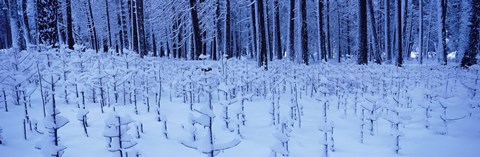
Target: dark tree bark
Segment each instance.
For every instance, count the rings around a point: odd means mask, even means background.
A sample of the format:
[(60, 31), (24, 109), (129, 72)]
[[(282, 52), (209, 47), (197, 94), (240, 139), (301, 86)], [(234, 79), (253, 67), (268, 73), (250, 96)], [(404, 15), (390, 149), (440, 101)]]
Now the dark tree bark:
[(368, 64), (368, 54), (367, 35), (367, 4), (366, 0), (359, 0), (359, 42), (358, 64)]
[(307, 65), (309, 65), (309, 61), (308, 42), (308, 37), (307, 26), (307, 22), (308, 22), (306, 14), (307, 14), (306, 5), (306, 0), (300, 0), (301, 21), (301, 47), (303, 63)]
[(271, 27), (272, 25), (270, 12), (270, 8), (267, 1), (265, 6), (266, 22), (266, 26), (267, 38), (268, 52), (269, 60), (272, 61), (273, 61), (273, 32)]
[[(447, 44), (446, 39), (447, 34), (446, 25), (447, 7), (447, 0), (441, 0), (441, 36), (441, 41), (443, 61), (442, 65), (447, 65)], [(477, 16), (479, 16), (478, 14)]]
[(259, 68), (260, 67), (264, 66), (265, 69), (268, 69), (267, 51), (266, 38), (265, 24), (264, 11), (264, 4), (263, 0), (257, 0), (257, 7), (259, 18), (259, 23), (258, 25), (259, 29), (258, 33), (259, 33), (260, 52), (259, 56), (258, 61)]
[(397, 53), (397, 59), (396, 66), (401, 67), (403, 63), (402, 48), (402, 26), (401, 9), (401, 0), (396, 0), (396, 23), (397, 21), (396, 25), (397, 29), (396, 34), (396, 43), (398, 55)]
[[(189, 0), (190, 10), (191, 15), (191, 19), (193, 30), (195, 50), (195, 53), (193, 57), (191, 58), (196, 59), (198, 59), (198, 55), (199, 57), (201, 50), (202, 52), (202, 43), (200, 33), (199, 22), (197, 10), (199, 8), (195, 5), (197, 4), (196, 0)], [(229, 43), (226, 40), (227, 44)], [(228, 36), (227, 39), (228, 41)]]
[(279, 0), (274, 0), (274, 16), (275, 23), (274, 21), (275, 29), (275, 50), (277, 57), (278, 60), (282, 59), (283, 55), (281, 47), (281, 34), (280, 25), (279, 8)]
[(5, 23), (6, 28), (6, 43), (5, 48), (9, 48), (12, 47), (12, 32), (10, 22), (10, 13), (8, 8), (9, 8), (8, 0), (4, 0), (3, 3), (4, 3), (2, 7), (8, 9), (2, 9), (3, 11)]
[(318, 0), (318, 24), (319, 42), (320, 60), (323, 61), (327, 61), (327, 54), (325, 37), (325, 33), (323, 27), (324, 23), (323, 22), (323, 8), (324, 4), (323, 0)]
[(12, 29), (18, 33), (13, 34), (15, 35), (15, 39), (11, 39), (16, 41), (16, 45), (12, 45), (17, 47), (14, 47), (19, 49), (17, 50), (26, 50), (26, 42), (24, 34), (25, 33), (23, 29), (22, 28), (22, 22), (23, 18), (21, 18), (18, 12), (20, 11), (19, 8), (17, 0), (10, 0), (10, 12), (11, 19), (13, 23), (14, 29)]
[(216, 29), (215, 31), (216, 35), (214, 39), (214, 45), (212, 53), (212, 58), (213, 60), (217, 60), (217, 52), (218, 50), (219, 52), (222, 39), (221, 25), (220, 8), (220, 0), (216, 0), (215, 4), (216, 6), (215, 15), (216, 13), (215, 25), (216, 23)]
[(87, 2), (86, 6), (87, 4), (88, 10), (86, 11), (87, 15), (88, 23), (88, 27), (90, 32), (91, 40), (91, 46), (96, 50), (97, 54), (99, 49), (98, 43), (96, 29), (94, 21), (92, 9), (91, 2), (90, 0), (86, 0)]
[(390, 18), (390, 0), (385, 0), (384, 5), (385, 3), (385, 27), (384, 34), (385, 32), (384, 40), (385, 38), (384, 45), (385, 43), (384, 49), (385, 47), (385, 51), (387, 54), (387, 63), (390, 64), (392, 63), (392, 58), (391, 43), (390, 26), (391, 21)]
[(329, 0), (326, 0), (326, 10), (325, 14), (326, 18), (326, 31), (327, 37), (326, 35), (327, 42), (326, 40), (327, 44), (327, 55), (328, 59), (331, 59), (332, 58), (331, 41), (330, 23), (330, 4)]
[[(108, 35), (109, 47), (112, 47), (112, 39), (111, 32), (110, 19), (109, 8), (109, 4), (108, 0), (105, 0), (106, 13), (107, 23), (106, 21)], [(136, 0), (138, 1), (140, 0)]]
[(253, 42), (253, 46), (251, 54), (252, 58), (253, 58), (254, 53), (256, 55), (258, 54), (257, 50), (258, 52), (257, 30), (256, 25), (257, 27), (256, 20), (256, 16), (255, 11), (256, 13), (255, 4), (255, 0), (251, 0), (251, 4), (250, 9), (251, 10), (250, 14), (251, 20), (252, 38)]
[(119, 24), (121, 28), (119, 29), (120, 39), (119, 38), (121, 47), (120, 50), (123, 55), (123, 49), (126, 48), (130, 47), (129, 45), (129, 41), (127, 29), (127, 11), (126, 7), (128, 7), (124, 2), (124, 0), (120, 0), (120, 14), (118, 15), (120, 19), (119, 18), (120, 23)]
[(375, 52), (374, 50), (375, 59), (375, 63), (380, 64), (381, 64), (382, 61), (381, 56), (380, 44), (379, 39), (377, 33), (375, 15), (374, 13), (373, 2), (372, 0), (368, 0), (368, 4), (370, 17), (371, 31), (373, 35), (375, 49), (374, 47)]
[(145, 33), (144, 17), (143, 0), (136, 0), (136, 5), (137, 19), (138, 35), (139, 53), (142, 58), (147, 55), (146, 42), (147, 44)]
[(26, 34), (25, 36), (27, 44), (32, 43), (33, 43), (33, 42), (32, 38), (33, 39), (31, 35), (30, 25), (28, 19), (27, 8), (27, 4), (28, 0), (22, 0), (22, 6), (21, 4), (22, 10), (23, 25), (25, 29), (25, 34)]
[(470, 26), (468, 43), (467, 48), (462, 59), (461, 64), (462, 67), (467, 67), (472, 65), (477, 64), (477, 59), (476, 57), (479, 51), (480, 35), (479, 36), (480, 24), (480, 1), (476, 0), (472, 0), (471, 3), (472, 8), (470, 17), (469, 22), (470, 20)]
[(74, 45), (73, 28), (72, 9), (71, 6), (71, 0), (66, 0), (66, 7), (67, 25), (67, 42), (68, 48), (73, 50), (74, 49)]
[(137, 5), (134, 0), (129, 0), (130, 5), (129, 5), (131, 13), (131, 17), (132, 39), (132, 43), (133, 51), (139, 53), (139, 47), (138, 42), (139, 44), (138, 37), (138, 25), (137, 14), (137, 10), (136, 5)]
[(36, 9), (37, 7), (37, 23), (39, 36), (39, 40), (40, 44), (43, 44), (47, 46), (51, 46), (54, 48), (58, 48), (58, 39), (57, 18), (57, 14), (56, 16), (58, 3), (56, 0), (37, 0)]
[(230, 21), (230, 4), (230, 0), (226, 0), (226, 5), (225, 22), (225, 48), (224, 48), (226, 52), (224, 52), (228, 55), (227, 58), (229, 58), (233, 57), (233, 54), (231, 46), (231, 38)]
[(64, 15), (62, 11), (63, 11), (62, 5), (63, 1), (57, 1), (57, 13), (56, 11), (57, 17), (57, 28), (59, 31), (58, 36), (59, 34), (59, 43), (64, 44), (66, 40), (66, 36), (65, 23), (63, 18), (63, 14)]
[(294, 22), (295, 12), (295, 0), (290, 0), (290, 7), (289, 12), (290, 10), (289, 19), (289, 47), (288, 45), (289, 51), (289, 59), (292, 61), (294, 61), (295, 57), (294, 43), (296, 42), (294, 41), (295, 37), (294, 34), (295, 30), (294, 26), (295, 20)]
[(418, 40), (419, 44), (419, 48), (420, 60), (420, 64), (423, 64), (423, 35), (424, 35), (423, 32), (423, 3), (422, 1), (424, 0), (419, 0), (419, 42)]

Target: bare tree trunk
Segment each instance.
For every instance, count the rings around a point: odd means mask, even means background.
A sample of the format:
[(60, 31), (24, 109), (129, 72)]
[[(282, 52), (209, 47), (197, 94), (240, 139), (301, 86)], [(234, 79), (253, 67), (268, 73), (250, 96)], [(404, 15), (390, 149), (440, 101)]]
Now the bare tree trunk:
[(264, 8), (264, 4), (263, 0), (257, 0), (257, 9), (259, 17), (258, 31), (259, 35), (260, 51), (260, 55), (258, 61), (259, 68), (260, 67), (264, 66), (265, 70), (269, 69), (268, 68), (267, 50), (266, 39), (266, 34), (265, 27)]
[(233, 57), (233, 55), (231, 47), (231, 38), (230, 21), (230, 0), (226, 0), (226, 6), (225, 29), (225, 46), (224, 50), (227, 52), (224, 52), (228, 55), (227, 58), (229, 58)]
[(403, 63), (402, 48), (402, 26), (401, 9), (401, 1), (403, 0), (397, 0), (396, 7), (397, 27), (396, 38), (396, 44), (398, 53), (397, 58), (396, 66), (401, 67)]
[(67, 42), (68, 48), (73, 50), (74, 49), (74, 45), (73, 28), (72, 9), (71, 4), (71, 0), (66, 0), (66, 7), (67, 25)]
[(367, 4), (366, 0), (360, 0), (359, 3), (359, 49), (358, 64), (368, 64), (368, 58), (367, 31)]
[(373, 35), (374, 43), (374, 47), (375, 63), (380, 64), (381, 64), (382, 60), (381, 58), (380, 45), (376, 29), (376, 22), (374, 12), (373, 4), (372, 0), (368, 0), (368, 4), (370, 16), (371, 30), (371, 31)]
[(423, 3), (422, 1), (424, 0), (419, 0), (419, 48), (420, 60), (420, 64), (423, 64)]
[(469, 21), (470, 21), (469, 39), (468, 42), (467, 48), (462, 59), (461, 64), (462, 67), (465, 67), (477, 64), (477, 59), (476, 57), (479, 51), (479, 47), (480, 37), (479, 33), (480, 25), (480, 1), (476, 0), (472, 0), (471, 3), (472, 9)]
[(384, 39), (386, 40), (384, 41), (385, 47), (385, 51), (387, 54), (387, 64), (391, 64), (392, 62), (392, 58), (391, 43), (391, 39), (390, 30), (391, 32), (390, 26), (391, 22), (390, 17), (390, 0), (385, 0), (384, 5), (385, 3), (385, 29), (384, 31), (385, 35)]
[(308, 42), (308, 35), (307, 24), (308, 20), (307, 19), (306, 0), (300, 0), (301, 21), (301, 47), (303, 63), (307, 65), (309, 65), (309, 59)]
[(323, 0), (318, 0), (318, 24), (319, 42), (320, 60), (323, 61), (327, 61), (327, 55), (325, 43), (325, 34), (323, 28)]
[(294, 42), (295, 44), (294, 37), (295, 39), (294, 34), (295, 30), (294, 26), (295, 20), (294, 22), (295, 12), (295, 0), (290, 0), (290, 4), (289, 25), (289, 47), (288, 45), (289, 51), (289, 59), (292, 61), (296, 60), (295, 59), (295, 53)]
[(280, 25), (279, 8), (279, 0), (274, 0), (274, 17), (275, 23), (274, 21), (275, 33), (275, 50), (277, 57), (278, 60), (282, 59), (283, 55), (281, 47), (281, 34)]
[(142, 58), (147, 55), (146, 43), (147, 44), (145, 33), (144, 17), (143, 0), (136, 0), (136, 7), (137, 19), (138, 35), (139, 49), (139, 53)]
[[(202, 43), (200, 33), (199, 22), (196, 3), (197, 3), (196, 0), (189, 0), (190, 7), (191, 19), (193, 30), (194, 41), (195, 49), (195, 53), (193, 57), (193, 59), (198, 59), (198, 55), (199, 57), (201, 50), (202, 52)], [(229, 37), (225, 37), (228, 38), (225, 40), (228, 40)], [(228, 0), (227, 0), (227, 2), (228, 4)], [(225, 41), (227, 42), (229, 41)]]
[(447, 35), (446, 24), (447, 8), (447, 4), (446, 0), (441, 0), (441, 32), (441, 41), (443, 60), (442, 65), (447, 65), (447, 45), (446, 41)]

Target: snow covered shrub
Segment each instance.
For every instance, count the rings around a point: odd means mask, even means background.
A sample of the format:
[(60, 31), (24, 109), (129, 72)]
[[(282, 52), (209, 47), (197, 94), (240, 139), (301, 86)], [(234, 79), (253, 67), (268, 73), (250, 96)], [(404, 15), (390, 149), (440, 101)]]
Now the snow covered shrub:
[(137, 143), (131, 135), (127, 133), (130, 128), (129, 125), (130, 123), (135, 122), (128, 116), (123, 116), (123, 117), (116, 114), (110, 114), (108, 118), (105, 122), (105, 129), (103, 133), (104, 136), (108, 138), (108, 150), (112, 152), (117, 152), (119, 153), (119, 157), (127, 157), (129, 153), (128, 153), (130, 149), (136, 145)]

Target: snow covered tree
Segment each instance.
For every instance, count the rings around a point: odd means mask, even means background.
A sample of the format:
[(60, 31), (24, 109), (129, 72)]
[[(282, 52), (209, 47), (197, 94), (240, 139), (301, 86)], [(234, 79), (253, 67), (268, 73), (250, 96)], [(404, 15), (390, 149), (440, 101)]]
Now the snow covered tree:
[(39, 34), (39, 38), (40, 44), (44, 44), (47, 46), (58, 47), (59, 40), (58, 36), (57, 19), (57, 13), (58, 1), (56, 0), (37, 0), (36, 9), (37, 7), (37, 25)]

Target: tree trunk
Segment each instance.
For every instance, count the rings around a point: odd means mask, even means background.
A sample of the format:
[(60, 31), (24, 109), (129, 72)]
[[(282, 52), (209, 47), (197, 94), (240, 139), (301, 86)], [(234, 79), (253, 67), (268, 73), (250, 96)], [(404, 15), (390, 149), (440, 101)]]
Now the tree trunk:
[(130, 4), (129, 6), (130, 8), (131, 13), (130, 13), (132, 18), (131, 19), (131, 24), (130, 22), (132, 29), (132, 38), (133, 44), (132, 42), (133, 51), (136, 51), (134, 52), (139, 53), (138, 36), (138, 26), (137, 13), (137, 9), (136, 5), (138, 5), (133, 1), (135, 0), (129, 0)]
[(327, 42), (326, 40), (327, 44), (327, 55), (328, 59), (332, 59), (331, 37), (330, 26), (330, 4), (329, 0), (326, 0), (326, 9), (325, 13), (326, 19), (326, 31), (327, 37), (326, 35)]
[(277, 57), (277, 59), (281, 60), (283, 56), (281, 55), (283, 55), (281, 47), (281, 34), (280, 25), (279, 8), (279, 0), (274, 0), (274, 17), (275, 23), (274, 21), (275, 29), (275, 50)]
[[(199, 57), (201, 50), (202, 52), (202, 43), (200, 34), (199, 21), (197, 11), (198, 8), (196, 4), (196, 0), (189, 0), (190, 7), (191, 19), (193, 30), (195, 50), (195, 55), (194, 53), (193, 59), (198, 59), (198, 55)], [(228, 40), (229, 37), (225, 37), (227, 38), (226, 40)], [(225, 42), (229, 45), (228, 41)], [(229, 1), (230, 0), (227, 0), (227, 4)]]
[(124, 2), (124, 0), (119, 0), (120, 2), (120, 13), (119, 17), (121, 22), (120, 23), (120, 27), (121, 27), (119, 31), (120, 36), (121, 50), (120, 50), (123, 54), (123, 50), (124, 48), (128, 48), (130, 47), (129, 44), (131, 43), (129, 43), (127, 23), (127, 11), (126, 7), (128, 7)]
[(401, 9), (401, 1), (403, 0), (397, 0), (396, 7), (396, 17), (397, 23), (396, 42), (397, 50), (398, 52), (396, 66), (401, 67), (403, 63), (402, 48), (402, 26)]
[(37, 0), (36, 9), (37, 7), (37, 18), (38, 26), (39, 40), (40, 44), (43, 44), (47, 46), (51, 46), (54, 48), (58, 48), (58, 41), (57, 16), (56, 14), (57, 10), (58, 2), (55, 0)]
[(462, 67), (465, 67), (477, 64), (477, 59), (476, 57), (479, 51), (479, 47), (480, 37), (479, 33), (480, 27), (480, 1), (476, 0), (472, 0), (471, 3), (472, 8), (470, 17), (469, 22), (470, 20), (470, 26), (468, 43), (467, 48), (462, 59), (461, 64)]
[(368, 64), (368, 58), (367, 31), (367, 4), (366, 0), (359, 0), (359, 43), (358, 64)]
[(422, 0), (419, 0), (419, 52), (418, 52), (420, 56), (420, 64), (423, 64), (423, 4)]
[(441, 43), (441, 47), (442, 51), (443, 59), (442, 65), (447, 65), (447, 44), (446, 40), (447, 36), (446, 24), (447, 8), (447, 4), (446, 0), (441, 0), (441, 39), (440, 37)]
[(321, 61), (327, 61), (327, 55), (325, 43), (325, 34), (323, 28), (323, 0), (318, 0), (318, 25), (319, 41), (319, 45), (320, 57)]
[(105, 0), (106, 13), (107, 23), (106, 22), (107, 27), (108, 37), (109, 43), (109, 47), (112, 47), (112, 38), (111, 33), (110, 20), (109, 7), (108, 0)]
[(71, 0), (66, 0), (66, 7), (67, 25), (67, 42), (68, 48), (73, 50), (74, 49), (74, 45), (73, 28), (72, 9), (71, 4)]
[(258, 53), (258, 45), (257, 36), (257, 32), (256, 16), (255, 11), (256, 13), (255, 4), (255, 0), (251, 0), (250, 8), (251, 12), (251, 24), (252, 34), (253, 46), (251, 54), (252, 58), (255, 53), (255, 57)]
[(384, 5), (385, 3), (385, 28), (384, 32), (385, 34), (384, 41), (385, 47), (384, 45), (385, 51), (387, 55), (387, 64), (391, 64), (392, 62), (392, 58), (391, 43), (391, 39), (390, 30), (391, 32), (390, 26), (391, 22), (390, 17), (390, 0), (385, 0)]
[(295, 12), (295, 0), (290, 0), (290, 4), (289, 25), (289, 47), (288, 45), (289, 51), (289, 59), (292, 61), (296, 60), (295, 59), (295, 50), (294, 46), (295, 40), (294, 42), (295, 37), (294, 34), (295, 30), (294, 26), (295, 20), (294, 22)]
[(301, 47), (303, 63), (307, 65), (309, 65), (309, 60), (308, 43), (308, 33), (307, 26), (308, 22), (306, 14), (307, 14), (306, 5), (306, 0), (300, 0), (301, 22)]
[(10, 13), (8, 8), (9, 8), (8, 0), (4, 0), (4, 5), (6, 5), (1, 7), (6, 8), (8, 9), (2, 9), (3, 11), (4, 17), (6, 29), (6, 39), (5, 48), (8, 48), (12, 47), (12, 40), (13, 40), (12, 36), (12, 32), (10, 22)]
[(27, 43), (27, 45), (31, 43), (33, 43), (32, 40), (31, 32), (30, 29), (30, 25), (28, 19), (27, 4), (28, 0), (22, 0), (22, 6), (21, 4), (22, 10), (23, 26), (25, 30), (25, 39)]
[(264, 11), (264, 4), (263, 0), (257, 0), (257, 12), (259, 16), (258, 30), (259, 35), (260, 51), (260, 55), (258, 60), (258, 64), (260, 68), (261, 67), (264, 66), (265, 70), (268, 69), (267, 51), (266, 38), (265, 24)]
[(381, 58), (380, 45), (378, 38), (377, 32), (376, 29), (376, 22), (374, 12), (373, 4), (372, 0), (368, 0), (368, 4), (370, 16), (371, 29), (372, 35), (373, 33), (374, 51), (375, 59), (375, 63), (380, 64), (381, 64), (382, 60)]
[(224, 52), (228, 55), (227, 58), (229, 58), (233, 57), (232, 49), (231, 48), (231, 38), (230, 21), (230, 0), (226, 0), (226, 5), (225, 22), (225, 46), (224, 50), (227, 52)]
[(142, 58), (147, 55), (146, 42), (147, 44), (145, 33), (144, 17), (143, 0), (136, 0), (136, 5), (137, 19), (138, 35), (139, 49), (139, 53)]
[(216, 8), (215, 12), (216, 16), (215, 22), (216, 26), (215, 34), (216, 33), (214, 40), (214, 47), (212, 53), (212, 58), (213, 60), (217, 60), (217, 51), (221, 50), (220, 49), (221, 42), (222, 36), (221, 28), (220, 11), (220, 0), (216, 0), (215, 6), (216, 4)]

